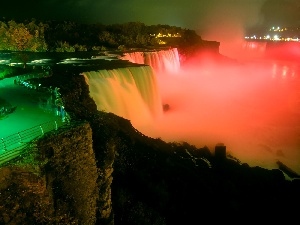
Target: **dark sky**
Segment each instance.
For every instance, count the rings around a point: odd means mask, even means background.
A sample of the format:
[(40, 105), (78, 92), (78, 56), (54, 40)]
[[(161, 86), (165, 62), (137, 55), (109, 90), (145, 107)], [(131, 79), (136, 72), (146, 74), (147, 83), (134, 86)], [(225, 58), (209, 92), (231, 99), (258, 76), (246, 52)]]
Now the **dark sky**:
[(300, 25), (300, 0), (5, 0), (0, 7), (0, 17), (5, 17), (14, 19), (33, 18), (40, 19), (69, 20), (73, 20), (86, 23), (96, 23), (109, 24), (129, 22), (142, 22), (147, 25), (160, 24), (166, 24), (208, 33), (219, 30), (221, 35), (227, 31), (242, 32), (245, 27), (256, 25), (266, 24), (271, 26), (296, 25)]

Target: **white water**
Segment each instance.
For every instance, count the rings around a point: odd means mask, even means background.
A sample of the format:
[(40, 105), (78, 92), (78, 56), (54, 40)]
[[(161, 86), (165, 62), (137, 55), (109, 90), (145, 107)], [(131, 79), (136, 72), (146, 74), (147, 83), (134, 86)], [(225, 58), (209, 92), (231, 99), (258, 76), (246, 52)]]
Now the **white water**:
[[(276, 161), (279, 160), (300, 174), (300, 66), (297, 62), (266, 60), (259, 58), (254, 60), (249, 60), (237, 65), (217, 65), (207, 59), (203, 65), (199, 64), (180, 70), (175, 73), (157, 72), (150, 75), (156, 77), (153, 81), (151, 87), (147, 87), (148, 82), (139, 81), (147, 85), (135, 90), (135, 86), (128, 87), (123, 81), (119, 84), (119, 78), (107, 81), (91, 79), (88, 73), (84, 74), (88, 79), (92, 95), (98, 106), (107, 101), (106, 110), (117, 114), (129, 119), (136, 128), (146, 135), (156, 138), (161, 138), (166, 141), (186, 141), (199, 147), (208, 146), (212, 151), (216, 144), (222, 142), (227, 146), (227, 153), (252, 166), (261, 166), (267, 168), (277, 168)], [(152, 117), (150, 112), (152, 107), (161, 108), (161, 104), (169, 104), (171, 109), (160, 116)], [(160, 98), (157, 104), (148, 103), (149, 100), (139, 101), (139, 91), (143, 95), (155, 95), (155, 99)], [(123, 70), (115, 71), (117, 77), (124, 76)], [(152, 67), (156, 68), (156, 64), (152, 62)], [(143, 72), (139, 74), (143, 76)]]
[(86, 83), (89, 85), (90, 94), (97, 105), (97, 109), (102, 111), (111, 112), (117, 115), (131, 120), (135, 124), (144, 124), (144, 122), (149, 121), (162, 115), (161, 99), (157, 85), (156, 76), (153, 75), (153, 69), (149, 66), (142, 66), (138, 67), (131, 67), (108, 70), (85, 72), (82, 74), (85, 78)]
[(127, 60), (134, 63), (140, 64), (144, 64), (149, 65), (153, 68), (156, 73), (175, 73), (179, 71), (180, 67), (179, 55), (177, 49), (175, 48), (171, 48), (173, 49), (156, 51), (144, 52), (132, 52), (124, 53), (123, 57), (120, 58), (123, 60)]

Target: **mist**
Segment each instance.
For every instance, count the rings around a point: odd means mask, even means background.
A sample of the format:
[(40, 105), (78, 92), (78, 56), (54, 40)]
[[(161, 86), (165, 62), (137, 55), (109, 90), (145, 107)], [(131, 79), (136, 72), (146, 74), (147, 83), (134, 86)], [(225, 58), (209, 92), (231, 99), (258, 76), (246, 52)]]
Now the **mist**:
[(300, 96), (299, 67), (290, 62), (277, 62), (265, 60), (242, 63), (219, 63), (207, 56), (202, 55), (205, 59), (197, 59), (187, 67), (175, 74), (157, 74), (159, 90), (163, 104), (169, 104), (169, 109), (161, 117), (150, 122), (136, 123), (132, 120), (133, 125), (144, 134), (156, 138), (160, 138), (168, 142), (187, 142), (198, 147), (206, 146), (213, 152), (215, 145), (222, 142), (227, 148), (227, 153), (252, 166), (261, 166), (265, 168), (277, 168), (276, 161), (284, 162), (296, 171), (300, 172), (299, 163), (300, 153), (299, 149), (300, 143), (300, 121), (299, 116), (300, 106), (299, 102)]
[(242, 50), (245, 34), (248, 28), (258, 25), (263, 23), (264, 19), (263, 15), (261, 12), (261, 10), (265, 1), (258, 0), (260, 1), (219, 1), (214, 4), (212, 3), (208, 14), (203, 18), (201, 18), (201, 22), (199, 22), (199, 27), (202, 27), (196, 32), (205, 40), (211, 40), (220, 42), (220, 47), (219, 51), (220, 53), (229, 57), (235, 58), (244, 52)]

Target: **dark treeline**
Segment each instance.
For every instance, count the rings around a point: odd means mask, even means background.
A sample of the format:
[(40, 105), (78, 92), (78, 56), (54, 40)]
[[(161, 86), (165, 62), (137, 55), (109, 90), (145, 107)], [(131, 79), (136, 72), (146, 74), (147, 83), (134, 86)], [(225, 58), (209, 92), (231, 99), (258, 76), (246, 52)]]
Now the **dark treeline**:
[(3, 19), (0, 23), (0, 50), (21, 51), (44, 52), (73, 52), (98, 50), (117, 49), (124, 50), (132, 48), (142, 48), (164, 46), (186, 46), (201, 41), (201, 37), (197, 35), (195, 31), (174, 26), (164, 25), (154, 25), (148, 26), (140, 22), (129, 22), (122, 24), (105, 25), (101, 24), (82, 24), (71, 21), (39, 21), (35, 19), (28, 21), (21, 21), (7, 20)]

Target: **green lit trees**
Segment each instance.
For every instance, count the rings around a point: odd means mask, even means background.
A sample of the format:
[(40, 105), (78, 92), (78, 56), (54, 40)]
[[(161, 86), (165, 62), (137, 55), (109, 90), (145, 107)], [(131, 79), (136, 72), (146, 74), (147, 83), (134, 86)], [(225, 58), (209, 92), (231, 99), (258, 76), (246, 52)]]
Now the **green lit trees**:
[(17, 23), (12, 20), (6, 23), (4, 22), (0, 22), (0, 50), (22, 51), (26, 51), (37, 52), (47, 51), (47, 45), (44, 38), (44, 25), (41, 23), (37, 26), (33, 20), (27, 24), (21, 23)]
[(26, 62), (26, 52), (72, 52), (95, 51), (100, 51), (108, 49), (116, 49), (123, 50), (133, 48), (161, 47), (174, 46), (189, 46), (201, 42), (201, 37), (196, 34), (195, 31), (183, 29), (179, 27), (166, 25), (154, 25), (148, 26), (140, 22), (129, 22), (122, 24), (103, 25), (101, 24), (82, 24), (70, 21), (47, 21), (39, 22), (33, 18), (31, 21), (25, 21), (18, 23), (12, 20), (0, 21), (0, 50), (18, 51), (23, 54), (22, 57)]

